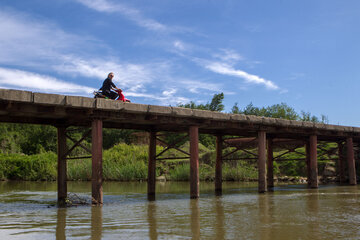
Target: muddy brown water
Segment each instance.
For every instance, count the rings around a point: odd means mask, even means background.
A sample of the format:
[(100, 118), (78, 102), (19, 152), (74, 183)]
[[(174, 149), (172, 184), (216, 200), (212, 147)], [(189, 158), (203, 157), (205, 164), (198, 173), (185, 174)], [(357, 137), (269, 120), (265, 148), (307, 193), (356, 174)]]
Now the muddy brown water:
[[(258, 194), (256, 183), (224, 183), (224, 192), (222, 196), (215, 196), (213, 183), (200, 183), (201, 198), (197, 200), (189, 200), (189, 184), (185, 182), (175, 182), (157, 183), (157, 200), (149, 203), (146, 196), (146, 183), (104, 182), (104, 203), (103, 207), (82, 206), (67, 208), (58, 208), (54, 206), (56, 198), (56, 190), (57, 186), (55, 182), (0, 182), (0, 239), (155, 239), (313, 239), (360, 239), (360, 186), (345, 186), (329, 185), (321, 186), (317, 189), (307, 189), (305, 185), (278, 185), (273, 193)], [(68, 191), (90, 200), (91, 182), (68, 182)]]

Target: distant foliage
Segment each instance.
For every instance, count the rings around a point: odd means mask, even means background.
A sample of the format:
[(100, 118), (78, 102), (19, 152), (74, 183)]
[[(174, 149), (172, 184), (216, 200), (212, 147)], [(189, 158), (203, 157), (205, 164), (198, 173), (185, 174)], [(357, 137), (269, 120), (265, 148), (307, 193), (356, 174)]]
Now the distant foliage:
[(328, 119), (325, 115), (321, 115), (321, 120), (317, 117), (308, 112), (301, 111), (299, 115), (295, 110), (295, 109), (289, 106), (285, 103), (276, 104), (266, 107), (256, 107), (251, 103), (246, 106), (241, 110), (236, 102), (232, 108), (231, 113), (236, 114), (240, 114), (260, 116), (293, 120), (306, 121), (317, 122), (328, 123)]
[(203, 110), (216, 111), (220, 112), (224, 110), (224, 106), (222, 103), (222, 102), (224, 98), (224, 94), (222, 93), (218, 94), (214, 94), (214, 95), (211, 101), (205, 104), (196, 104), (195, 102), (191, 101), (190, 103), (184, 104), (179, 104), (178, 107), (181, 107), (195, 109)]

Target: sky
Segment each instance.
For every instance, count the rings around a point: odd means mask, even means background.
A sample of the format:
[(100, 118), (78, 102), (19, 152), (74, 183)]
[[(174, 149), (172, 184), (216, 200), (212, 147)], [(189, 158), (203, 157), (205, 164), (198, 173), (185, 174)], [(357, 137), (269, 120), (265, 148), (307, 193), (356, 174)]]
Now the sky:
[(360, 112), (357, 107), (360, 85), (360, 1), (356, 0), (214, 0), (69, 0), (0, 0), (0, 88), (18, 89), (40, 92), (93, 97), (92, 91), (100, 88), (109, 71), (115, 73), (114, 83), (123, 90), (126, 97), (137, 103), (171, 106), (192, 101), (198, 104), (210, 102), (214, 94), (224, 93), (225, 112), (229, 112), (236, 102), (241, 109), (250, 104), (260, 107), (281, 103), (286, 103), (298, 112), (305, 111), (317, 116), (325, 115), (331, 124), (360, 126)]

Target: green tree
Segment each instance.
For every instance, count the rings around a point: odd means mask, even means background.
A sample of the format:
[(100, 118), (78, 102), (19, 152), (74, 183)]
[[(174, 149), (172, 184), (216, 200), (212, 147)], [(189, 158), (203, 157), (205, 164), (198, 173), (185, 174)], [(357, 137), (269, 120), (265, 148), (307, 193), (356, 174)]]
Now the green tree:
[(176, 106), (181, 107), (195, 109), (203, 110), (216, 111), (220, 112), (224, 110), (224, 106), (222, 103), (222, 102), (224, 98), (224, 94), (222, 93), (218, 94), (214, 94), (214, 95), (210, 103), (209, 102), (206, 104), (196, 104), (196, 103), (192, 101), (188, 103), (184, 104), (179, 104)]

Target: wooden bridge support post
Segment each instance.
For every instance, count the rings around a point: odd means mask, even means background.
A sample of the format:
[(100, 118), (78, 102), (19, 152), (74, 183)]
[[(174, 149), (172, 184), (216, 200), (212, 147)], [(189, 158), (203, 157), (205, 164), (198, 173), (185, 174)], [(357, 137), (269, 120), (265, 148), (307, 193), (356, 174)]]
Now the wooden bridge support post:
[(266, 192), (267, 188), (266, 177), (266, 132), (264, 131), (259, 131), (258, 134), (258, 189), (259, 193), (263, 193)]
[(195, 198), (199, 198), (199, 166), (198, 145), (198, 126), (191, 126), (189, 130), (190, 146), (190, 198), (195, 199)]
[(342, 143), (340, 141), (338, 144), (339, 165), (338, 163), (339, 173), (339, 180), (340, 184), (341, 184), (345, 183), (345, 168), (344, 155), (343, 157), (344, 152), (344, 148)]
[(156, 134), (155, 130), (150, 132), (149, 141), (148, 163), (148, 200), (151, 201), (155, 200), (155, 195), (156, 175)]
[(311, 135), (309, 138), (309, 165), (310, 183), (310, 187), (313, 188), (318, 188), (318, 176), (317, 157), (317, 135)]
[(103, 145), (102, 124), (102, 120), (100, 119), (94, 119), (92, 122), (92, 204), (99, 205), (103, 204), (103, 191), (102, 184), (103, 180), (102, 169), (102, 149)]
[(274, 183), (273, 166), (273, 143), (272, 139), (268, 139), (267, 144), (267, 184), (268, 190), (269, 190), (274, 188)]
[(67, 151), (66, 138), (66, 128), (64, 127), (58, 127), (57, 129), (58, 147), (57, 145), (58, 153), (58, 177), (57, 181), (58, 187), (58, 205), (61, 206), (65, 206), (65, 201), (67, 197), (67, 170), (66, 155), (65, 155)]
[(222, 193), (222, 151), (223, 147), (222, 140), (223, 140), (222, 135), (217, 135), (216, 138), (216, 160), (215, 179), (215, 194), (217, 195), (221, 195)]
[(346, 139), (347, 153), (348, 173), (349, 175), (349, 184), (352, 185), (356, 185), (356, 175), (355, 164), (354, 155), (353, 140), (350, 136)]
[(306, 155), (306, 159), (307, 175), (307, 184), (309, 188), (311, 184), (311, 176), (310, 159), (310, 145), (309, 141), (306, 141), (305, 147)]

